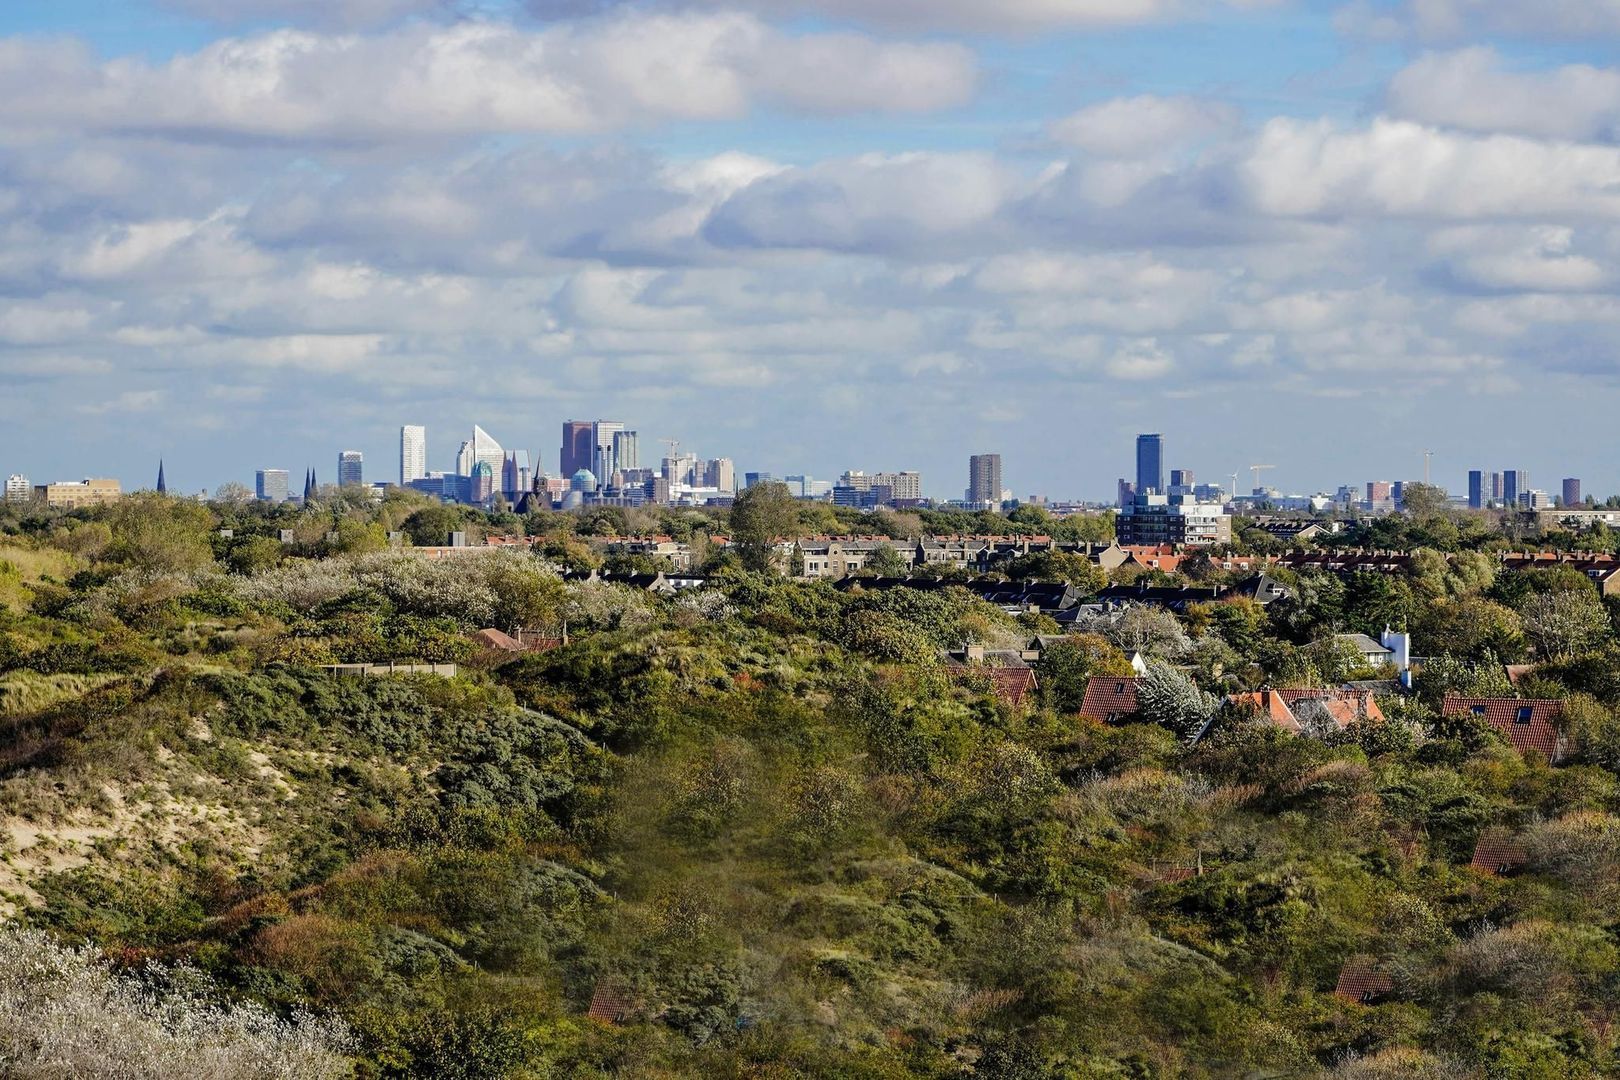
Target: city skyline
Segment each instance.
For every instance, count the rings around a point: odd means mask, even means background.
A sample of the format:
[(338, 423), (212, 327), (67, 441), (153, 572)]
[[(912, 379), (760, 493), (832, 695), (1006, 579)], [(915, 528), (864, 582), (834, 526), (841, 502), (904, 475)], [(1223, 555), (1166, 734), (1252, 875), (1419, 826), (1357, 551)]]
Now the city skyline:
[(867, 462), (920, 470), (936, 497), (953, 493), (962, 453), (997, 447), (1013, 490), (1106, 498), (1123, 469), (1111, 448), (1139, 431), (1177, 432), (1173, 463), (1212, 479), (1267, 461), (1284, 489), (1418, 475), (1421, 449), (1440, 445), (1434, 476), (1459, 491), (1471, 466), (1516, 461), (1535, 478), (1580, 472), (1592, 492), (1620, 490), (1620, 463), (1585, 463), (1586, 437), (1619, 409), (1614, 105), (1620, 20), (1607, 5), (1461, 0), (954, 2), (519, 3), (515, 0), (255, 0), (249, 5), (170, 0), (11, 0), (0, 14), (6, 69), (0, 297), (0, 468), (71, 476), (117, 469), (127, 485), (148, 484), (159, 456), (187, 489), (249, 478), (270, 456), (332, 474), (332, 455), (351, 444), (387, 477), (400, 422), (464, 430), (470, 416), (548, 465), (558, 423), (570, 415), (634, 416), (646, 460), (666, 436), (764, 471), (831, 473)]

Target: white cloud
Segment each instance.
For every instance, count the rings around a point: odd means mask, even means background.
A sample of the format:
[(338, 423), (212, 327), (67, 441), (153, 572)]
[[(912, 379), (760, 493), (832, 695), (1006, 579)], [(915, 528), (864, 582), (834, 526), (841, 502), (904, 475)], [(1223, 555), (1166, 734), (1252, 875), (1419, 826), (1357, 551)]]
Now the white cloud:
[[(662, 0), (668, 7), (719, 7), (732, 10), (748, 10), (773, 18), (813, 16), (908, 30), (940, 30), (1014, 34), (1061, 29), (1104, 29), (1180, 19), (1202, 18), (1223, 10), (1268, 7), (1283, 0), (995, 0), (742, 0)], [(543, 18), (572, 18), (627, 6), (627, 0), (530, 0), (529, 9)]]
[(500, 23), (411, 24), (374, 36), (332, 35), (292, 29), (218, 41), (156, 67), (130, 58), (100, 64), (82, 45), (22, 39), (0, 40), (0, 121), (20, 128), (78, 127), (113, 131), (358, 142), (496, 133), (590, 132), (661, 121), (733, 119), (760, 105), (829, 113), (926, 111), (960, 105), (972, 94), (977, 76), (972, 52), (950, 43), (884, 43), (851, 34), (787, 35), (746, 14), (716, 13), (625, 17), (533, 32)]
[(1387, 96), (1390, 110), (1397, 115), (1425, 123), (1483, 132), (1505, 132), (1558, 139), (1613, 141), (1620, 135), (1620, 70), (1577, 64), (1546, 71), (1520, 72), (1506, 70), (1498, 53), (1491, 48), (1477, 47), (1446, 53), (1431, 53), (1422, 57), (1393, 77)]
[(1513, 136), (1482, 137), (1452, 133), (1409, 122), (1379, 118), (1363, 129), (1347, 130), (1329, 121), (1305, 122), (1278, 118), (1267, 123), (1238, 171), (1260, 211), (1280, 215), (1381, 215), (1445, 218), (1507, 217), (1517, 218), (1565, 214), (1620, 217), (1620, 149), (1602, 146), (1551, 144)]
[(1568, 227), (1469, 226), (1440, 230), (1429, 239), (1429, 249), (1444, 260), (1451, 275), (1464, 285), (1487, 290), (1515, 292), (1584, 292), (1603, 288), (1614, 280), (1613, 271), (1598, 259), (1575, 250), (1575, 231)]
[(1240, 112), (1228, 104), (1195, 98), (1145, 95), (1108, 100), (1081, 110), (1050, 125), (1049, 133), (1054, 140), (1103, 157), (1134, 159), (1154, 156), (1192, 142), (1228, 135), (1240, 122)]

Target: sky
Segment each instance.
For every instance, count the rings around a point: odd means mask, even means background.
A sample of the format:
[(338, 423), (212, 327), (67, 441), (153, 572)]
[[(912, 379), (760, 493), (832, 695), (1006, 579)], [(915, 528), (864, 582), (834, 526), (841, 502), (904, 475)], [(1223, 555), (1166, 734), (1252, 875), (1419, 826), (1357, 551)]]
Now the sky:
[(664, 440), (776, 475), (920, 469), (927, 495), (960, 498), (971, 452), (999, 452), (1014, 495), (1106, 499), (1132, 468), (1135, 432), (1164, 432), (1167, 464), (1219, 483), (1259, 462), (1280, 489), (1306, 493), (1374, 479), (1418, 479), (1431, 449), (1434, 481), (1462, 492), (1467, 469), (1525, 468), (1539, 489), (1576, 475), (1596, 494), (1620, 491), (1620, 463), (1608, 449), (1620, 400), (1620, 0), (67, 0), (7, 0), (0, 8), (0, 469), (44, 481), (102, 475), (149, 487), (162, 457), (171, 489), (211, 489), (269, 466), (332, 477), (339, 449), (363, 450), (370, 480), (397, 477), (399, 424), (427, 424), (431, 468), (447, 468), (475, 422), (555, 471), (563, 420), (609, 417), (638, 430), (645, 458)]

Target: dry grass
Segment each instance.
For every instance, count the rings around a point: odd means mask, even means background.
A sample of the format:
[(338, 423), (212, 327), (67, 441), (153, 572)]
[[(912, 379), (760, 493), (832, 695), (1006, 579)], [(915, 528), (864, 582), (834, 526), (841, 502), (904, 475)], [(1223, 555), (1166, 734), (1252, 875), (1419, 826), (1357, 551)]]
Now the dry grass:
[(34, 549), (11, 545), (0, 545), (0, 605), (12, 611), (24, 610), (31, 599), (30, 586), (45, 578), (64, 580), (73, 573), (76, 563), (70, 554), (52, 549)]
[(16, 716), (38, 711), (61, 702), (81, 697), (96, 687), (121, 677), (109, 674), (93, 675), (67, 674), (45, 675), (27, 671), (17, 671), (0, 678), (0, 716)]

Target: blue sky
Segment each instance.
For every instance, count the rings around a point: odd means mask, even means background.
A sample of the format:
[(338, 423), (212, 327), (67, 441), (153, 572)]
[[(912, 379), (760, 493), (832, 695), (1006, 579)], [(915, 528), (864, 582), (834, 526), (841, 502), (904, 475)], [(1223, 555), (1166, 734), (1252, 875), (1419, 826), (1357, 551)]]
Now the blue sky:
[(13, 0), (0, 10), (0, 380), (0, 470), (45, 479), (104, 474), (147, 485), (161, 455), (175, 486), (209, 489), (267, 466), (330, 471), (338, 449), (364, 449), (372, 479), (392, 475), (398, 424), (427, 423), (432, 464), (444, 468), (474, 422), (554, 468), (561, 421), (603, 415), (749, 469), (832, 477), (846, 468), (922, 470), (929, 495), (959, 495), (969, 453), (998, 449), (1015, 493), (1103, 499), (1129, 467), (1135, 431), (1165, 431), (1168, 463), (1216, 480), (1260, 459), (1294, 492), (1421, 475), (1422, 449), (1435, 449), (1435, 479), (1460, 490), (1467, 468), (1527, 468), (1536, 487), (1579, 474), (1592, 492), (1620, 491), (1620, 466), (1594, 448), (1615, 412), (1620, 318), (1620, 1), (1602, 0), (641, 0), (458, 3), (454, 0)]

